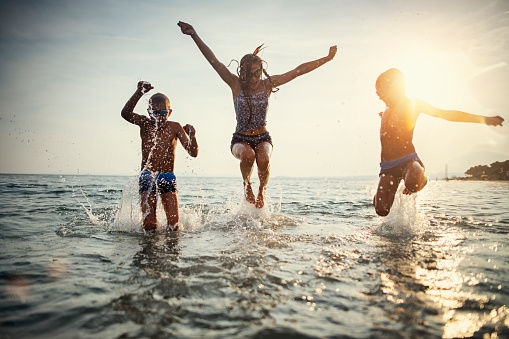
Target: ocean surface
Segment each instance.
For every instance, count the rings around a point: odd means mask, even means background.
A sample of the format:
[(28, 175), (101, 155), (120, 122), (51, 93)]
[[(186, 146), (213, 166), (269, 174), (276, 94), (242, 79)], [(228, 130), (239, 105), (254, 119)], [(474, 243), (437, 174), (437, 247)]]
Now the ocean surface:
[(0, 174), (0, 338), (441, 338), (509, 338), (509, 182), (432, 181), (416, 196), (397, 195), (396, 206), (387, 218), (376, 217), (371, 201), (378, 179), (332, 178), (271, 178), (268, 191), (270, 199), (263, 210), (257, 210), (243, 203), (241, 178), (178, 177), (182, 231), (145, 235), (140, 229), (140, 216), (136, 177), (115, 176), (16, 175)]

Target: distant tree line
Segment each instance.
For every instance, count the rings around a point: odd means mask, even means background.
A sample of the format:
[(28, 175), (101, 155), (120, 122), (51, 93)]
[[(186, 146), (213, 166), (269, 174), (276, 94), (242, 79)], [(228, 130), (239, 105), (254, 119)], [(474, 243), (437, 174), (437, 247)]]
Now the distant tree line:
[(475, 166), (468, 169), (465, 174), (469, 175), (471, 179), (488, 180), (509, 180), (509, 160), (502, 162), (493, 162), (490, 166), (482, 165)]

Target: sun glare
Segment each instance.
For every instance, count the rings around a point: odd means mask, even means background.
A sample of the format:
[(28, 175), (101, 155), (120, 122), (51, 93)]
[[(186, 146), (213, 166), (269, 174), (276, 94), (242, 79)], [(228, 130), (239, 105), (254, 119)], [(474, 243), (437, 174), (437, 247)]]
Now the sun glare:
[(447, 55), (435, 53), (419, 53), (409, 57), (403, 61), (400, 67), (405, 76), (407, 88), (407, 95), (411, 97), (416, 97), (433, 102), (440, 102), (446, 97), (450, 100), (452, 95), (459, 95), (460, 90), (455, 72), (454, 58)]

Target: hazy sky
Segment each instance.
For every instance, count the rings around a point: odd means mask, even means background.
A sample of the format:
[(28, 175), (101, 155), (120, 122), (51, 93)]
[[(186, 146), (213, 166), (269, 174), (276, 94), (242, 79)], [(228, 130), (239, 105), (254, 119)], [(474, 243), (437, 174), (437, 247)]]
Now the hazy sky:
[[(338, 54), (332, 62), (283, 86), (271, 97), (267, 128), (273, 137), (272, 176), (338, 176), (377, 175), (379, 170), (379, 113), (385, 107), (375, 94), (374, 84), (378, 75), (390, 67), (400, 68), (406, 75), (409, 95), (422, 98), (436, 107), (486, 115), (500, 115), (509, 120), (509, 1), (434, 0), (350, 1), (123, 1), (2, 1), (0, 19), (0, 173), (104, 174), (136, 175), (141, 161), (139, 129), (120, 118), (120, 111), (140, 80), (151, 81), (156, 91), (168, 94), (173, 110), (171, 120), (195, 125), (200, 151), (198, 158), (190, 159), (180, 145), (177, 150), (176, 175), (240, 176), (238, 161), (230, 153), (229, 144), (236, 125), (231, 92), (203, 57), (190, 37), (182, 35), (176, 24), (180, 20), (191, 23), (220, 60), (226, 64), (251, 52), (263, 42), (266, 47), (260, 56), (267, 61), (269, 74), (281, 74), (305, 62), (326, 56), (330, 45), (338, 45)], [(471, 166), (509, 159), (509, 128), (455, 123), (421, 115), (415, 131), (414, 143), (431, 176), (442, 175), (447, 164), (450, 173), (462, 173)], [(144, 115), (148, 99), (145, 95), (134, 111)]]

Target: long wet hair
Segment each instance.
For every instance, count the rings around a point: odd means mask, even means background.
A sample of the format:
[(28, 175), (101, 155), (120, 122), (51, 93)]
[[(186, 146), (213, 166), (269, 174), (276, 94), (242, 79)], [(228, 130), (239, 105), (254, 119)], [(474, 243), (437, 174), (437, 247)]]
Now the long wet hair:
[(247, 102), (250, 113), (248, 121), (248, 125), (250, 124), (252, 116), (252, 108), (251, 97), (247, 91), (247, 87), (248, 79), (241, 76), (241, 71), (246, 72), (244, 73), (250, 76), (253, 65), (260, 65), (263, 73), (269, 81), (270, 85), (270, 92), (274, 93), (280, 90), (274, 84), (270, 76), (267, 72), (263, 64), (267, 65), (268, 64), (257, 55), (263, 48), (263, 44), (258, 46), (253, 53), (244, 55), (241, 60), (237, 68), (237, 74), (239, 77), (242, 91)]

